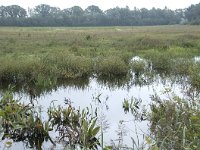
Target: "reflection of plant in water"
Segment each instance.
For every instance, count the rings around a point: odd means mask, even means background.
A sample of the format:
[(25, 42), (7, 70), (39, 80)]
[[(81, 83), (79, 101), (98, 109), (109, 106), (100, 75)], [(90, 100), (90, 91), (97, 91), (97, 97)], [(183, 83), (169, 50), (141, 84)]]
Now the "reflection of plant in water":
[(37, 149), (41, 149), (41, 146), (44, 140), (49, 140), (54, 144), (49, 135), (49, 131), (52, 130), (49, 126), (48, 122), (43, 123), (39, 117), (37, 116), (33, 110), (33, 107), (29, 104), (27, 105), (23, 104), (16, 100), (13, 100), (13, 97), (11, 93), (8, 92), (3, 95), (3, 97), (0, 101), (0, 116), (2, 121), (3, 135), (2, 140), (9, 138), (16, 142), (23, 141), (25, 142), (28, 147), (32, 148), (36, 147)]
[(144, 106), (141, 105), (142, 101), (141, 99), (137, 99), (132, 97), (131, 100), (125, 99), (124, 98), (123, 104), (123, 108), (125, 113), (129, 112), (130, 111), (133, 115), (135, 120), (139, 120), (142, 121), (147, 119), (146, 112), (146, 110)]
[(66, 101), (66, 106), (64, 107), (58, 106), (60, 107), (51, 107), (48, 112), (49, 116), (49, 120), (52, 124), (52, 127), (56, 127), (56, 130), (60, 131), (59, 132), (59, 136), (60, 140), (61, 142), (61, 140), (66, 142), (66, 146), (70, 148), (75, 148), (76, 146), (80, 146), (81, 148), (88, 149), (97, 149), (97, 148), (99, 144), (100, 146), (99, 141), (96, 137), (100, 129), (96, 124), (97, 119), (96, 115), (90, 112), (89, 108), (83, 109), (82, 111), (80, 110), (75, 110), (72, 106), (70, 100)]
[(50, 138), (49, 132), (54, 130), (59, 131), (59, 139), (65, 142), (68, 147), (71, 148), (78, 146), (85, 149), (96, 149), (100, 145), (99, 141), (96, 137), (100, 129), (96, 124), (97, 118), (96, 114), (96, 110), (94, 115), (88, 108), (81, 110), (76, 110), (72, 106), (70, 101), (66, 101), (66, 107), (50, 107), (48, 110), (49, 117), (46, 122), (42, 122), (40, 115), (40, 110), (36, 110), (32, 104), (27, 104), (22, 103), (18, 100), (13, 100), (13, 96), (10, 92), (5, 93), (0, 101), (0, 125), (0, 129), (2, 136), (2, 140), (5, 140), (5, 147), (12, 147), (12, 142), (24, 142), (28, 148), (34, 148), (40, 150), (42, 149), (42, 144), (46, 141), (50, 141), (54, 145), (55, 145), (54, 141)]

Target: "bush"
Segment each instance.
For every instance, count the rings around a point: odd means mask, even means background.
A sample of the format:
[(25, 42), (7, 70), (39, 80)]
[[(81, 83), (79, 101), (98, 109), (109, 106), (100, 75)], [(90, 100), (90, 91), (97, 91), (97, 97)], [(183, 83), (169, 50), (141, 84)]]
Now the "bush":
[(101, 59), (99, 58), (96, 63), (95, 69), (96, 73), (100, 76), (123, 76), (127, 74), (129, 69), (129, 68), (124, 61), (123, 61), (118, 57), (108, 57), (106, 58), (101, 58)]

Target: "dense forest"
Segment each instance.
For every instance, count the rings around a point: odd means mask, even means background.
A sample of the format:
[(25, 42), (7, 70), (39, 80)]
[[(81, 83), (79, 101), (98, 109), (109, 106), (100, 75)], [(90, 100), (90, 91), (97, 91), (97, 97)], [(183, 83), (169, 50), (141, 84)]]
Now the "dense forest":
[(110, 9), (103, 11), (97, 6), (92, 5), (87, 7), (85, 10), (78, 6), (73, 7), (61, 10), (60, 8), (56, 7), (52, 7), (49, 5), (43, 4), (39, 5), (34, 8), (27, 10), (17, 5), (5, 6), (0, 6), (0, 26), (128, 26), (151, 25), (161, 25), (184, 24), (200, 24), (200, 2), (199, 4), (193, 5), (185, 9), (170, 10), (166, 6), (164, 9), (154, 8), (149, 10), (145, 8), (140, 9), (136, 8), (130, 11), (129, 7), (123, 8), (118, 7)]

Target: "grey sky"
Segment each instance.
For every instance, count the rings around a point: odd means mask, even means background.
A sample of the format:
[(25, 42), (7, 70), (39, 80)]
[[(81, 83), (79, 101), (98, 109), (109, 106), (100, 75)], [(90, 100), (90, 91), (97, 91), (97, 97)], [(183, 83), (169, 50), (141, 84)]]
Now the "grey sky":
[(65, 8), (69, 8), (76, 5), (77, 6), (81, 6), (84, 10), (87, 6), (92, 5), (96, 5), (100, 7), (101, 9), (106, 10), (106, 9), (113, 8), (117, 6), (122, 7), (129, 6), (131, 10), (132, 9), (135, 7), (140, 8), (147, 8), (149, 9), (153, 7), (158, 8), (163, 8), (166, 6), (171, 9), (184, 8), (185, 8), (191, 5), (191, 4), (195, 4), (200, 3), (200, 0), (0, 0), (0, 5), (5, 5), (3, 6), (11, 5), (15, 4), (27, 9), (28, 7), (32, 8), (37, 5), (42, 4), (48, 4), (52, 6), (60, 7), (61, 9)]

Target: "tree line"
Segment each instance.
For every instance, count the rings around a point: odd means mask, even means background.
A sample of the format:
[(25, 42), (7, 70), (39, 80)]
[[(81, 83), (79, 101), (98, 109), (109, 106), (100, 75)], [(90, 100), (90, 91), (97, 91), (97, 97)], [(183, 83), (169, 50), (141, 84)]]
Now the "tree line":
[(103, 11), (97, 6), (92, 5), (87, 7), (84, 11), (80, 6), (76, 6), (61, 10), (60, 8), (51, 6), (46, 4), (41, 4), (31, 9), (30, 8), (27, 10), (17, 5), (4, 6), (0, 6), (0, 26), (130, 26), (153, 25), (165, 25), (187, 23), (196, 24), (200, 24), (200, 2), (199, 4), (193, 5), (185, 9), (181, 9), (173, 10), (169, 9), (166, 7), (163, 9), (157, 8), (147, 9), (145, 8), (139, 9), (135, 7), (133, 10), (130, 10), (129, 7), (121, 8), (118, 7), (109, 9), (105, 11)]

